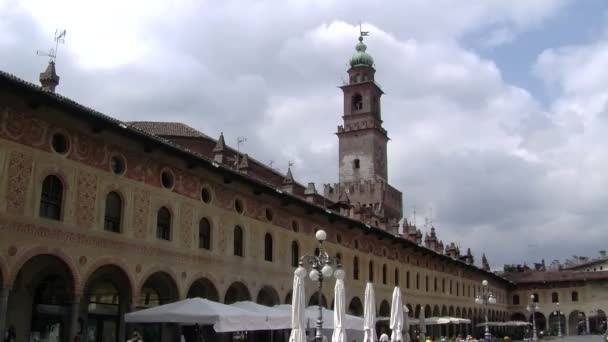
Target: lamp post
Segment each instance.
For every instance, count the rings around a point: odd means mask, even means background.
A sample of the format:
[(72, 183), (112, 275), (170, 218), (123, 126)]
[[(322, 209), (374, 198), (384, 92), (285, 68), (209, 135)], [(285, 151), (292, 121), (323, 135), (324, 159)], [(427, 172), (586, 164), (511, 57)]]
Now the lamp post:
[(484, 338), (486, 341), (490, 341), (491, 335), (489, 329), (488, 315), (488, 311), (487, 304), (496, 304), (496, 298), (493, 293), (489, 290), (488, 281), (483, 279), (480, 294), (475, 297), (475, 303), (479, 305), (483, 305), (484, 310), (485, 324), (485, 329)]
[(556, 303), (557, 309), (555, 312), (556, 316), (557, 314), (558, 324), (558, 336), (559, 338), (563, 338), (561, 327), (561, 318), (560, 303), (558, 302)]
[(526, 308), (529, 313), (530, 311), (532, 315), (533, 333), (532, 341), (534, 342), (538, 342), (537, 330), (535, 322), (535, 314), (536, 312), (539, 308), (538, 304), (535, 300), (535, 297), (533, 293), (530, 297), (531, 301), (531, 302)]
[(300, 266), (304, 267), (309, 266), (311, 269), (309, 273), (309, 278), (314, 282), (318, 282), (318, 289), (317, 293), (318, 299), (318, 317), (316, 323), (316, 327), (315, 342), (322, 342), (323, 337), (322, 332), (323, 323), (322, 308), (322, 292), (323, 280), (332, 276), (334, 272), (333, 266), (339, 269), (341, 266), (340, 262), (337, 258), (329, 256), (325, 251), (323, 247), (323, 243), (328, 236), (324, 230), (319, 230), (315, 233), (315, 237), (318, 242), (318, 254), (316, 250), (314, 255), (305, 255), (300, 258)]

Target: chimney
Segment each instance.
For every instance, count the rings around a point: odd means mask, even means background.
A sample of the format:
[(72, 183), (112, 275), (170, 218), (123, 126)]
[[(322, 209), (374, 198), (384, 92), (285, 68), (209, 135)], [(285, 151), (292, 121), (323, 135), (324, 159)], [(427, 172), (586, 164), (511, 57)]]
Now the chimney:
[(291, 171), (289, 167), (286, 175), (284, 179), (283, 178), (282, 190), (293, 194), (295, 186), (295, 181)]
[(214, 155), (214, 161), (220, 163), (225, 164), (227, 161), (227, 152), (228, 152), (225, 144), (225, 140), (222, 132), (219, 137), (215, 146), (212, 151)]
[(317, 194), (317, 191), (315, 187), (315, 183), (311, 182), (309, 182), (306, 188), (304, 194), (307, 202), (314, 203), (314, 199)]
[(248, 174), (249, 170), (250, 172), (250, 167), (248, 159), (248, 154), (244, 154), (239, 164), (238, 165), (238, 171), (242, 172), (240, 173)]
[(54, 61), (50, 61), (45, 71), (40, 74), (40, 82), (43, 89), (50, 92), (54, 93), (56, 87), (59, 83), (60, 78), (56, 73), (55, 65)]
[(606, 252), (607, 254), (606, 250), (600, 250), (599, 253), (602, 258), (606, 257)]

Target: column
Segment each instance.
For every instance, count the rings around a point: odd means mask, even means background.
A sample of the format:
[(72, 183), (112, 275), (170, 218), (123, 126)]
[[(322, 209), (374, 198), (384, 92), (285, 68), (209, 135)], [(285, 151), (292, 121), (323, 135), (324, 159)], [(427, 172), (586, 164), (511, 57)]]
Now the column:
[(7, 314), (8, 300), (8, 298), (10, 290), (9, 288), (2, 288), (0, 291), (0, 338), (4, 338), (5, 334)]
[(70, 318), (70, 327), (69, 342), (74, 341), (75, 336), (78, 334), (79, 324), (78, 325), (78, 320), (80, 313), (80, 308), (81, 294), (75, 294), (73, 300), (71, 307)]

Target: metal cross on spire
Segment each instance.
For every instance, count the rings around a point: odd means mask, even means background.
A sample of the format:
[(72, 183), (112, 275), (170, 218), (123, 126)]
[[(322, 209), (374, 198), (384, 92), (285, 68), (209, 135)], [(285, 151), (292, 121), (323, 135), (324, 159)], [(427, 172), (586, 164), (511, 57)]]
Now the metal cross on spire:
[(44, 56), (49, 57), (49, 63), (51, 63), (55, 61), (57, 56), (58, 46), (61, 43), (65, 43), (66, 30), (65, 29), (61, 30), (57, 29), (56, 30), (54, 37), (55, 47), (50, 49), (49, 51), (45, 51), (37, 50), (37, 52), (36, 52), (38, 56)]

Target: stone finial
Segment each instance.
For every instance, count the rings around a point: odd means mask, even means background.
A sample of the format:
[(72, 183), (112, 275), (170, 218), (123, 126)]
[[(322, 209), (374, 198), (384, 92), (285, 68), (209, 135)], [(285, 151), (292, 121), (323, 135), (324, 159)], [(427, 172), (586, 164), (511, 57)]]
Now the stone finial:
[(315, 185), (315, 183), (311, 182), (309, 182), (304, 192), (305, 197), (308, 202), (314, 202), (314, 199), (317, 194), (318, 194)]
[(482, 269), (489, 272), (490, 270), (489, 262), (488, 261), (486, 257), (485, 253), (483, 253), (482, 258)]
[(56, 73), (55, 65), (54, 61), (50, 61), (45, 71), (41, 73), (39, 78), (41, 85), (43, 89), (54, 93), (56, 87), (59, 83), (60, 77)]
[(338, 202), (346, 203), (348, 204), (350, 203), (350, 199), (346, 191), (341, 191), (338, 200)]
[(214, 161), (225, 164), (227, 161), (227, 150), (224, 137), (223, 132), (222, 132), (219, 137), (215, 146), (212, 151), (214, 154)]

